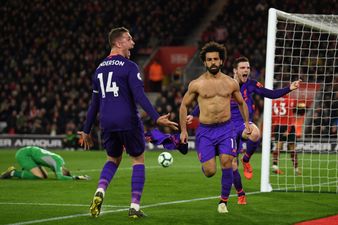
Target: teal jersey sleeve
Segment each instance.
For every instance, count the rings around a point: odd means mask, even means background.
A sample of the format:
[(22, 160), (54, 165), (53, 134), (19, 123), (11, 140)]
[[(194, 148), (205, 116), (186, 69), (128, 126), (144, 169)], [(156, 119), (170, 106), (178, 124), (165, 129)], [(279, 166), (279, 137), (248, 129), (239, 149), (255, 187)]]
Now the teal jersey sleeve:
[(71, 176), (64, 176), (62, 172), (62, 168), (61, 168), (57, 171), (55, 171), (56, 179), (61, 180), (73, 180), (73, 177)]

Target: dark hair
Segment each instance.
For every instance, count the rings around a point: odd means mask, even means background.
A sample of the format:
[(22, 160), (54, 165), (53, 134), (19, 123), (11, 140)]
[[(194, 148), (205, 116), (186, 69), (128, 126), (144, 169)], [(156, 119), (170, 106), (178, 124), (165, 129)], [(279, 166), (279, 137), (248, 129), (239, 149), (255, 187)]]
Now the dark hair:
[(110, 31), (108, 36), (109, 44), (111, 48), (114, 47), (116, 39), (120, 38), (121, 37), (123, 33), (129, 32), (129, 30), (124, 27), (117, 27), (119, 28), (114, 28)]
[(248, 58), (244, 56), (241, 56), (239, 57), (234, 60), (233, 67), (234, 68), (236, 69), (237, 68), (239, 63), (244, 62), (249, 62), (249, 59)]
[(218, 52), (221, 60), (224, 61), (226, 58), (226, 49), (224, 45), (217, 43), (213, 41), (206, 43), (202, 48), (200, 54), (200, 59), (204, 62), (206, 59), (206, 53), (211, 52)]

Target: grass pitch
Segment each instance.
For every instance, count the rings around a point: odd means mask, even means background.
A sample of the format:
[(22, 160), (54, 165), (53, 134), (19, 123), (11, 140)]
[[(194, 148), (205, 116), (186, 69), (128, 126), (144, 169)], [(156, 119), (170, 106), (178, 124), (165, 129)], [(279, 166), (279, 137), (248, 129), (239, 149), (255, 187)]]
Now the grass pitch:
[[(88, 181), (56, 181), (50, 171), (51, 178), (47, 180), (0, 180), (0, 224), (84, 224), (89, 225), (120, 224), (142, 224), (157, 225), (174, 224), (178, 225), (191, 224), (261, 224), (293, 224), (297, 222), (338, 214), (338, 195), (331, 193), (317, 193), (283, 192), (259, 193), (260, 177), (260, 154), (255, 154), (251, 161), (254, 168), (254, 178), (248, 182), (242, 175), (243, 186), (247, 194), (248, 205), (237, 205), (236, 191), (232, 189), (230, 200), (228, 205), (229, 213), (220, 215), (217, 211), (218, 197), (220, 193), (220, 169), (213, 178), (207, 178), (202, 174), (200, 165), (195, 152), (190, 152), (184, 156), (175, 151), (171, 152), (174, 158), (174, 164), (168, 168), (162, 168), (157, 163), (157, 157), (160, 152), (146, 152), (146, 182), (140, 206), (149, 217), (135, 221), (127, 216), (130, 200), (131, 162), (126, 155), (106, 193), (101, 214), (98, 218), (92, 218), (89, 214), (89, 206), (97, 185), (100, 172), (105, 160), (105, 152), (99, 151), (83, 152), (55, 151), (65, 159), (67, 168), (71, 169), (72, 175), (80, 175), (87, 174), (93, 178)], [(0, 150), (0, 171), (4, 170), (11, 165), (18, 167), (14, 160), (15, 150)], [(239, 168), (242, 174), (242, 167)]]

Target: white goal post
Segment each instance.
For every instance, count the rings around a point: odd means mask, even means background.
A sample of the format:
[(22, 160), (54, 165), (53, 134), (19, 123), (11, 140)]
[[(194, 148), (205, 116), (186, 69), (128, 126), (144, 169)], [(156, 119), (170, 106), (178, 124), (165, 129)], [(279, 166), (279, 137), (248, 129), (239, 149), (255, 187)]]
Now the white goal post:
[[(277, 155), (275, 137), (285, 132), (272, 125), (273, 104), (271, 99), (265, 98), (264, 103), (263, 138), (262, 143), (261, 192), (280, 191), (294, 191), (331, 192), (338, 193), (338, 146), (337, 142), (338, 80), (338, 15), (294, 14), (284, 12), (271, 8), (269, 12), (266, 59), (265, 87), (271, 89), (285, 87), (295, 80), (302, 79), (302, 84), (300, 89), (289, 94), (291, 98), (295, 100), (297, 107), (293, 109), (296, 140), (286, 139)], [(288, 147), (288, 143), (294, 143), (295, 154)], [(274, 151), (274, 171), (272, 168), (273, 156), (272, 151)], [(275, 168), (279, 168), (283, 172), (278, 172)]]

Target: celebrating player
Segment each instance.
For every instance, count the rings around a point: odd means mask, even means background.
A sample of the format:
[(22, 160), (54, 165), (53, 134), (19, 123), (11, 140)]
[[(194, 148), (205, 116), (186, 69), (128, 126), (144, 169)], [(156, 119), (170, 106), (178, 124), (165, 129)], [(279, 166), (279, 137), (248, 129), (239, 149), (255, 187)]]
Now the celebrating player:
[[(238, 57), (233, 64), (234, 79), (239, 82), (241, 93), (248, 107), (250, 118), (250, 126), (252, 131), (249, 135), (245, 131), (245, 125), (237, 104), (235, 101), (231, 100), (231, 118), (235, 124), (237, 147), (238, 153), (242, 151), (244, 142), (246, 142), (247, 149), (245, 154), (241, 161), (242, 161), (244, 169), (244, 176), (248, 179), (252, 179), (253, 171), (249, 161), (259, 145), (261, 136), (259, 129), (252, 121), (255, 107), (254, 102), (252, 98), (252, 94), (255, 93), (261, 96), (274, 99), (283, 96), (299, 87), (300, 80), (294, 82), (289, 86), (281, 89), (271, 90), (264, 88), (260, 83), (255, 80), (249, 79), (250, 71), (250, 64), (248, 58), (244, 57)], [(241, 177), (238, 171), (238, 165), (237, 158), (233, 160), (234, 183), (238, 196), (238, 204), (246, 204), (245, 193), (242, 186)], [(192, 115), (195, 116), (199, 114), (199, 110), (198, 106), (193, 110)], [(188, 118), (189, 123), (192, 118)]]
[[(247, 148), (245, 153), (242, 159), (244, 170), (244, 176), (248, 179), (252, 179), (253, 171), (249, 161), (251, 157), (256, 150), (260, 142), (261, 135), (259, 130), (257, 126), (252, 122), (255, 108), (254, 103), (252, 96), (253, 93), (257, 94), (263, 97), (274, 99), (284, 96), (290, 92), (299, 88), (300, 80), (294, 82), (289, 86), (281, 89), (271, 90), (264, 88), (262, 84), (255, 80), (249, 79), (250, 71), (250, 64), (248, 58), (244, 57), (240, 57), (235, 60), (233, 66), (234, 78), (239, 84), (241, 93), (246, 103), (247, 103), (250, 117), (250, 126), (252, 131), (249, 135), (244, 131), (245, 129), (243, 118), (242, 118), (236, 102), (231, 100), (231, 117), (235, 124), (236, 132), (237, 132), (238, 150), (241, 151), (243, 147), (243, 142), (246, 142)], [(195, 115), (199, 113), (199, 109), (197, 107), (192, 114)]]
[(0, 179), (8, 179), (14, 177), (24, 179), (48, 179), (48, 174), (44, 167), (50, 168), (55, 174), (56, 179), (63, 180), (87, 180), (90, 178), (86, 175), (76, 176), (71, 176), (70, 171), (64, 167), (65, 163), (62, 157), (57, 154), (36, 146), (26, 146), (28, 147), (21, 148), (17, 151), (15, 157), (17, 162), (22, 168), (22, 170), (17, 170), (12, 166), (0, 175)]
[(169, 120), (169, 114), (160, 117), (149, 101), (144, 92), (142, 79), (137, 65), (129, 59), (131, 50), (135, 44), (128, 30), (123, 27), (111, 29), (109, 35), (109, 43), (111, 47), (110, 55), (105, 58), (99, 65), (92, 78), (93, 86), (92, 101), (87, 113), (87, 117), (83, 131), (77, 132), (83, 137), (83, 145), (85, 149), (90, 148), (92, 143), (90, 133), (91, 128), (98, 112), (100, 116), (100, 126), (102, 130), (103, 145), (107, 153), (107, 161), (102, 170), (98, 184), (90, 209), (91, 215), (95, 217), (99, 215), (106, 190), (118, 168), (121, 161), (124, 147), (131, 158), (133, 164), (131, 186), (131, 203), (129, 211), (129, 217), (134, 218), (144, 217), (145, 215), (140, 209), (140, 201), (143, 190), (145, 179), (144, 152), (145, 148), (145, 141), (142, 121), (140, 119), (136, 105), (138, 103), (158, 125), (167, 126), (177, 131), (178, 124)]
[(200, 109), (200, 116), (199, 114), (200, 125), (196, 132), (196, 146), (199, 159), (202, 164), (202, 169), (205, 176), (210, 177), (216, 173), (216, 151), (218, 151), (222, 170), (222, 181), (221, 179), (222, 188), (220, 200), (218, 207), (218, 213), (227, 213), (227, 203), (233, 180), (232, 162), (233, 158), (237, 156), (236, 143), (236, 139), (233, 124), (231, 120), (230, 105), (231, 96), (238, 103), (240, 111), (245, 121), (246, 133), (250, 135), (249, 117), (247, 107), (241, 95), (238, 83), (233, 79), (220, 72), (225, 59), (225, 47), (214, 42), (209, 42), (201, 50), (200, 56), (207, 70), (198, 78), (190, 82), (188, 89), (183, 98), (180, 108), (180, 121), (181, 133), (180, 138), (182, 143), (186, 143), (188, 136), (186, 124), (187, 120), (187, 107), (192, 103), (194, 99), (197, 99)]
[[(264, 88), (262, 84), (261, 84), (255, 80), (249, 79), (250, 71), (250, 65), (249, 60), (245, 57), (240, 57), (235, 60), (233, 67), (234, 77), (240, 84), (240, 89), (243, 97), (248, 106), (250, 117), (250, 121), (252, 121), (255, 107), (254, 102), (252, 98), (252, 94), (254, 93), (267, 98), (275, 99), (285, 95), (294, 90), (298, 89), (300, 84), (301, 80), (293, 81), (290, 86), (280, 89), (271, 90)], [(242, 159), (244, 170), (244, 175), (247, 179), (251, 179), (253, 175), (253, 171), (251, 166), (249, 162), (251, 157), (257, 149), (260, 142), (261, 135), (259, 129), (254, 123), (250, 122), (250, 126), (252, 130), (252, 133), (248, 135), (244, 132), (244, 128), (243, 121), (239, 113), (237, 104), (233, 101), (231, 107), (232, 118), (235, 124), (236, 129), (238, 137), (241, 137), (239, 143), (239, 150), (242, 149), (242, 139), (246, 140), (247, 148), (245, 153)]]

